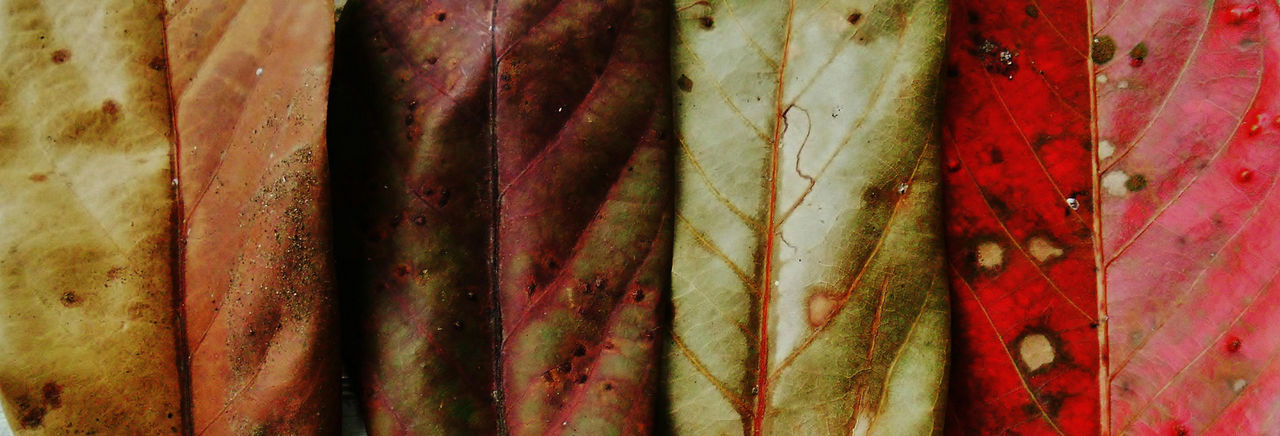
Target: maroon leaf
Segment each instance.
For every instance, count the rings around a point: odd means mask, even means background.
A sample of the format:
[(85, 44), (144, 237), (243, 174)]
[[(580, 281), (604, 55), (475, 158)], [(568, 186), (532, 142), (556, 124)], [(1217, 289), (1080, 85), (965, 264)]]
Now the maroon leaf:
[(348, 268), (341, 273), (353, 322), (351, 359), (361, 390), (371, 434), (508, 431), (514, 434), (643, 433), (649, 431), (656, 359), (657, 306), (667, 286), (670, 254), (670, 165), (665, 5), (651, 1), (500, 2), (495, 5), (456, 1), (425, 5), (373, 0), (346, 6), (341, 27), (332, 132), (339, 206), (340, 251)]

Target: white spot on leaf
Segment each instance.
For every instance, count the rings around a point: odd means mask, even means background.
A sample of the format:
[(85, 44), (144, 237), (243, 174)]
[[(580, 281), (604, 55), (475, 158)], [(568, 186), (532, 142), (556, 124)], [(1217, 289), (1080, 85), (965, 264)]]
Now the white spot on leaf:
[(1115, 196), (1123, 196), (1129, 193), (1126, 184), (1130, 176), (1122, 171), (1117, 170), (1107, 173), (1102, 177), (1101, 182), (1103, 189), (1108, 193)]
[(1019, 355), (1029, 373), (1035, 371), (1051, 363), (1055, 360), (1055, 352), (1052, 344), (1043, 334), (1029, 334), (1021, 340), (1018, 347)]
[(1004, 248), (998, 243), (990, 241), (980, 243), (977, 249), (977, 257), (978, 265), (983, 268), (989, 270), (998, 270), (1003, 264)]
[(1108, 158), (1113, 155), (1115, 151), (1115, 147), (1113, 143), (1107, 140), (1100, 140), (1098, 147), (1098, 159), (1104, 159)]

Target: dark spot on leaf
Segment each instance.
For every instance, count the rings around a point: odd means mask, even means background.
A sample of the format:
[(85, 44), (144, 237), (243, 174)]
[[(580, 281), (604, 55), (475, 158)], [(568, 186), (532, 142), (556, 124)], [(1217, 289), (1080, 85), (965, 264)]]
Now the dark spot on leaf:
[(580, 374), (574, 381), (578, 384), (584, 384), (587, 380), (587, 375), (583, 374)]
[(1033, 146), (1037, 148), (1043, 147), (1051, 142), (1055, 139), (1052, 135), (1045, 133), (1041, 133), (1036, 136), (1033, 142)]
[(1180, 436), (1186, 436), (1190, 434), (1189, 429), (1185, 425), (1181, 424), (1176, 424), (1174, 431), (1175, 435)]
[(430, 56), (425, 59), (425, 60), (427, 64), (431, 65), (435, 65), (438, 61), (439, 60), (437, 56)]
[(986, 198), (996, 215), (1002, 220), (1008, 220), (1012, 215), (1012, 210), (1005, 201), (995, 196), (991, 196)]
[(1125, 186), (1129, 191), (1134, 192), (1144, 189), (1148, 183), (1147, 179), (1142, 174), (1136, 174), (1126, 179)]
[(991, 163), (995, 164), (999, 164), (1004, 162), (1003, 155), (1001, 150), (997, 148), (992, 148), (990, 152), (990, 157)]
[(633, 297), (635, 302), (642, 302), (645, 298), (645, 293), (641, 290), (636, 290)]
[(1027, 5), (1024, 10), (1027, 15), (1032, 18), (1036, 18), (1039, 16), (1039, 12), (1035, 5)]
[(678, 88), (683, 91), (687, 92), (691, 92), (693, 87), (693, 82), (686, 75), (682, 74), (676, 83)]
[(881, 200), (889, 197), (887, 189), (882, 186), (873, 184), (864, 189), (861, 197), (865, 205), (866, 204), (875, 204), (881, 201)]
[(58, 409), (61, 405), (61, 399), (62, 387), (54, 382), (47, 382), (42, 388), (42, 393), (46, 404), (52, 409)]
[(572, 363), (569, 361), (564, 361), (557, 366), (557, 370), (563, 373), (569, 373), (572, 369)]
[(534, 283), (529, 283), (526, 289), (527, 295), (531, 296), (535, 293), (536, 289), (536, 284)]
[(580, 344), (578, 344), (574, 349), (572, 353), (575, 356), (580, 357), (585, 355), (586, 353), (586, 349), (584, 345)]
[(848, 16), (847, 21), (852, 25), (856, 25), (861, 19), (863, 15), (859, 12), (853, 12)]
[(1232, 337), (1228, 342), (1226, 348), (1228, 352), (1235, 353), (1239, 351), (1242, 345), (1241, 340), (1237, 337)]
[(1130, 50), (1129, 55), (1132, 59), (1138, 60), (1145, 59), (1148, 54), (1148, 49), (1145, 42), (1140, 42)]
[(28, 396), (25, 395), (17, 399), (17, 412), (21, 428), (33, 428), (41, 426), (46, 412), (46, 408), (42, 405), (38, 404)]
[(61, 303), (66, 307), (70, 307), (77, 306), (81, 300), (77, 294), (73, 291), (68, 291), (63, 293), (60, 299)]
[(52, 53), (51, 58), (52, 62), (56, 64), (61, 64), (65, 62), (70, 58), (71, 54), (68, 49), (61, 49)]
[(105, 114), (113, 117), (118, 114), (120, 109), (118, 104), (113, 100), (108, 99), (103, 102), (101, 110)]
[(714, 24), (714, 19), (710, 16), (704, 16), (699, 18), (699, 24), (701, 28), (709, 30), (713, 28), (715, 23)]
[(166, 67), (166, 62), (164, 58), (158, 56), (152, 58), (148, 63), (148, 67), (156, 71), (163, 71)]
[(434, 14), (435, 19), (439, 22), (443, 22), (445, 21), (447, 17), (447, 13), (444, 11), (439, 11)]
[(398, 277), (403, 278), (408, 276), (410, 272), (410, 267), (406, 264), (399, 264), (395, 266), (394, 272)]
[(970, 24), (978, 24), (981, 22), (980, 17), (975, 11), (970, 10), (967, 14), (967, 19)]
[(610, 383), (606, 383), (603, 385), (603, 389), (606, 391), (610, 391), (613, 389), (613, 385)]
[(1091, 56), (1094, 62), (1098, 64), (1104, 64), (1109, 61), (1114, 57), (1116, 49), (1115, 41), (1110, 37), (1105, 35), (1096, 36), (1092, 41)]

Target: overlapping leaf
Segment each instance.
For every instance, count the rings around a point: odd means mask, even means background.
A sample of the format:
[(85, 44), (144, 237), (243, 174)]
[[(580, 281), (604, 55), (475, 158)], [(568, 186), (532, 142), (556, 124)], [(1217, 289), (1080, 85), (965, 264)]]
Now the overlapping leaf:
[(150, 1), (66, 2), (15, 0), (3, 4), (3, 84), (0, 90), (3, 190), (3, 281), (0, 382), (9, 419), (20, 433), (325, 433), (336, 431), (338, 370), (331, 328), (323, 127), (330, 49), (331, 6), (324, 1), (172, 2), (162, 6)]
[(782, 2), (704, 1), (678, 3), (674, 39), (677, 133), (681, 146), (673, 276), (674, 324), (667, 358), (668, 415), (676, 432), (688, 434), (923, 434), (940, 428), (948, 338), (947, 298), (942, 267), (934, 109), (945, 26), (945, 5), (939, 1), (882, 1)]

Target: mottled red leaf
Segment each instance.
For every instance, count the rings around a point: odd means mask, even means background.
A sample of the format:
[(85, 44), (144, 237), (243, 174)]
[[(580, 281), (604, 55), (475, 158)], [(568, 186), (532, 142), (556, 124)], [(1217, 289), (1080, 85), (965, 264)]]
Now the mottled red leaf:
[(1261, 434), (1275, 426), (1280, 332), (1271, 332), (1279, 290), (1272, 284), (1280, 259), (1272, 209), (1280, 209), (1280, 197), (1271, 196), (1278, 165), (1275, 89), (1280, 85), (1280, 8), (1273, 2), (1116, 1), (958, 3), (954, 11), (945, 136), (948, 168), (948, 217), (957, 333), (949, 431), (961, 434)]

